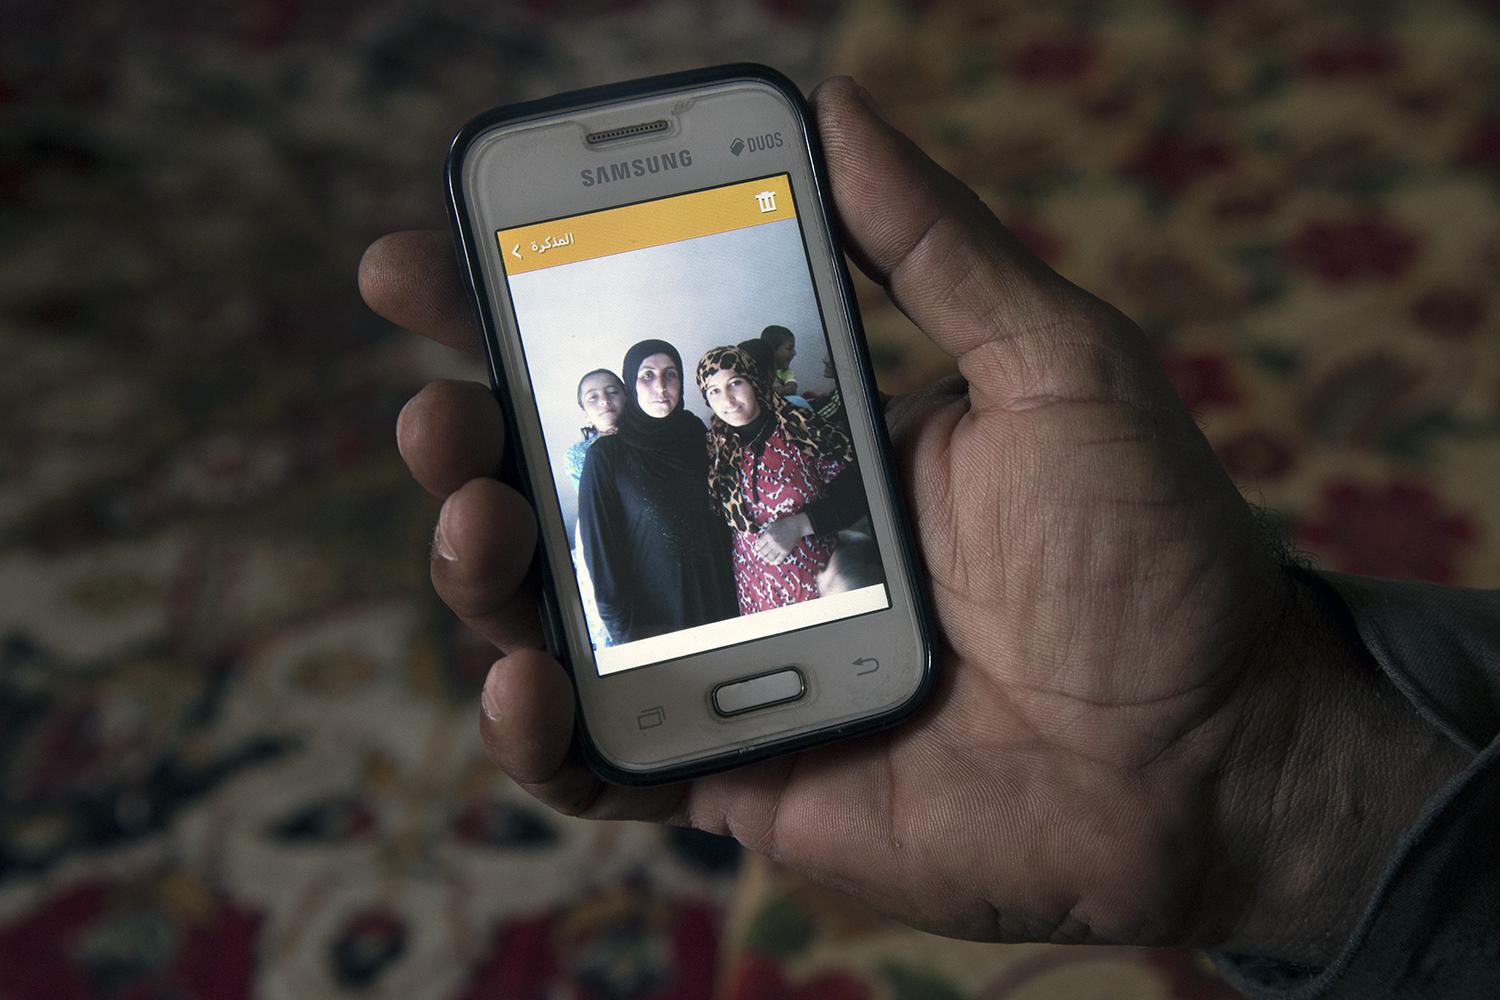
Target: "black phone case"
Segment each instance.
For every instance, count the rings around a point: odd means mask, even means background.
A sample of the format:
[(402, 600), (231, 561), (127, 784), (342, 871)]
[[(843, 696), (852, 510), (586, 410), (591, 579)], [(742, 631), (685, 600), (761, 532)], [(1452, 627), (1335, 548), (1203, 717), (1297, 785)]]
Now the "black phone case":
[[(829, 200), (826, 164), (808, 103), (796, 85), (778, 71), (759, 64), (737, 63), (673, 73), (563, 93), (544, 99), (495, 108), (470, 120), (453, 138), (445, 164), (447, 199), (460, 268), (483, 333), (483, 344), (492, 386), (510, 428), (518, 425), (497, 349), (498, 331), (484, 287), (480, 246), (470, 227), (462, 187), (462, 163), (474, 138), (494, 127), (655, 94), (738, 80), (754, 80), (771, 86), (783, 94), (796, 110), (808, 140), (816, 198), (835, 261), (835, 274), (843, 306), (851, 320), (861, 386), (871, 401), (879, 400), (862, 324)], [(685, 780), (895, 725), (915, 712), (929, 695), (935, 681), (936, 635), (925, 578), (917, 558), (904, 494), (893, 473), (889, 437), (884, 420), (875, 419), (872, 428), (881, 452), (880, 473), (893, 503), (895, 520), (904, 540), (899, 555), (913, 583), (913, 598), (926, 659), (921, 685), (907, 701), (888, 712), (794, 738), (744, 750), (733, 750), (691, 763), (642, 772), (618, 769), (600, 754), (589, 735), (574, 682), (576, 723), (573, 738), (594, 773), (614, 784), (642, 786)], [(572, 675), (551, 570), (539, 544), (531, 569), (541, 583), (543, 625), (550, 651)], [(507, 447), (499, 478), (519, 489), (535, 507), (535, 498), (519, 447)]]

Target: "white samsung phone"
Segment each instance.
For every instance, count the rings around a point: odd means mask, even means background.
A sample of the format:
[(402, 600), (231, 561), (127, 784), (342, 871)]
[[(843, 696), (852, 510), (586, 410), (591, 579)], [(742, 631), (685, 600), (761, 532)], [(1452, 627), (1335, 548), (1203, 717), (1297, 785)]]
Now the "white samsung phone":
[(765, 66), (734, 65), (634, 81), (494, 110), (471, 121), (454, 139), (447, 162), (448, 193), (458, 252), (480, 318), (493, 386), (509, 421), (513, 479), (537, 509), (548, 642), (574, 678), (581, 746), (595, 772), (614, 783), (645, 784), (686, 778), (890, 725), (914, 711), (932, 686), (934, 636), (851, 287), (829, 208), (825, 168), (805, 100), (793, 84)]

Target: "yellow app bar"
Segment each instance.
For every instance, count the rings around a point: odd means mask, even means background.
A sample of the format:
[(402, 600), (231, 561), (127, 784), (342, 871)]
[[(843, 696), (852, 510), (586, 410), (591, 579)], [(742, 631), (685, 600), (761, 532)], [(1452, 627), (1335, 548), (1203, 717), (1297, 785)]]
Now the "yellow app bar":
[(497, 231), (497, 239), (506, 274), (513, 275), (797, 217), (787, 175), (781, 175), (547, 222)]

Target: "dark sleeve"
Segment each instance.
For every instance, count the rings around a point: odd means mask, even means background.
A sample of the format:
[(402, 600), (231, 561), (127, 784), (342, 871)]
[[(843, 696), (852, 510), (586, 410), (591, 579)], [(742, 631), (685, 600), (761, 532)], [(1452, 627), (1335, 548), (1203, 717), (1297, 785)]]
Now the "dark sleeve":
[(578, 510), (580, 544), (593, 585), (599, 614), (613, 641), (618, 644), (628, 640), (631, 618), (626, 589), (622, 586), (625, 568), (620, 546), (625, 533), (618, 491), (606, 448), (595, 444), (585, 455), (579, 485)]
[(807, 504), (802, 511), (808, 515), (814, 534), (829, 534), (847, 527), (855, 522), (868, 511), (858, 464), (851, 461), (825, 485), (823, 496)]
[(1493, 864), (1494, 824), (1500, 808), (1500, 593), (1329, 573), (1321, 574), (1347, 606), (1363, 642), (1392, 683), (1407, 697), (1426, 720), (1477, 756), (1428, 806), (1397, 847), (1373, 897), (1339, 958), (1321, 968), (1225, 953), (1213, 957), (1233, 985), (1257, 1000), (1451, 1000), (1500, 996), (1500, 869)]

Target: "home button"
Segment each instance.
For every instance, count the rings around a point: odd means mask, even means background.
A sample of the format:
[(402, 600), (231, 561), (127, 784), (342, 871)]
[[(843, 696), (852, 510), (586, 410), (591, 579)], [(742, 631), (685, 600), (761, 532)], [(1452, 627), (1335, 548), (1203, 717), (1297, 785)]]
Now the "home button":
[(713, 690), (712, 699), (715, 710), (723, 716), (731, 716), (756, 709), (797, 700), (803, 696), (806, 690), (803, 677), (797, 669), (788, 667), (752, 677), (719, 685)]

